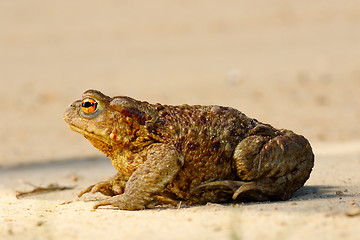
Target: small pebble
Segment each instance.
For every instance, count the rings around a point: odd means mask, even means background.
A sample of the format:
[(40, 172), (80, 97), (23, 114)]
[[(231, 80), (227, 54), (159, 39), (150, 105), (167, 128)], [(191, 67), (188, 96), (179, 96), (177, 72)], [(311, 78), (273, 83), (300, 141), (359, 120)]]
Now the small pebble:
[(360, 207), (350, 207), (350, 208), (346, 210), (345, 214), (350, 217), (359, 216), (360, 214)]
[(341, 191), (336, 191), (336, 195), (340, 195), (340, 196), (345, 194)]

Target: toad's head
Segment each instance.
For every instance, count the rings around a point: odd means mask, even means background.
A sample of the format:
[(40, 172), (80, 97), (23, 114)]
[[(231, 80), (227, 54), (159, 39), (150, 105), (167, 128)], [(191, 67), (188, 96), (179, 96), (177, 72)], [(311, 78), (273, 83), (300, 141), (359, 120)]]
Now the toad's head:
[(131, 142), (135, 139), (138, 131), (142, 128), (144, 128), (145, 122), (151, 119), (143, 110), (145, 104), (128, 97), (117, 97), (111, 98), (95, 90), (87, 90), (83, 94), (82, 100), (78, 100), (71, 104), (66, 110), (64, 116), (64, 120), (72, 130), (81, 134), (86, 138), (98, 149), (111, 158), (116, 152), (128, 147)]

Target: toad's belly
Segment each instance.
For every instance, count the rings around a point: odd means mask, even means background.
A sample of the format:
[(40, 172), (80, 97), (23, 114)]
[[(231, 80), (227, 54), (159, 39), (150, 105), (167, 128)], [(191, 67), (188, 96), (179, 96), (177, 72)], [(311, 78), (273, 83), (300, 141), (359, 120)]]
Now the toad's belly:
[(192, 191), (191, 190), (203, 183), (216, 181), (223, 180), (232, 180), (236, 179), (236, 173), (232, 165), (232, 159), (222, 156), (222, 158), (218, 158), (202, 156), (194, 156), (190, 159), (185, 159), (184, 165), (179, 172), (174, 178), (167, 186), (167, 191), (174, 193), (177, 197), (188, 200), (192, 197), (188, 194)]

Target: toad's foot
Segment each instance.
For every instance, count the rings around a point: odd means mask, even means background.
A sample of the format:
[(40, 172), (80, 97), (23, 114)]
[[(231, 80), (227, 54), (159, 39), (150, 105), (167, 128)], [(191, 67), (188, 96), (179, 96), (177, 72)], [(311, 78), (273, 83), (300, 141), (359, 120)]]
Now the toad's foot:
[(216, 181), (204, 183), (192, 189), (190, 193), (189, 197), (193, 203), (199, 203), (204, 204), (208, 202), (226, 202), (231, 201), (235, 192), (242, 186), (247, 183), (243, 181), (223, 180), (219, 180), (221, 181)]
[(113, 196), (121, 194), (123, 191), (123, 187), (122, 189), (120, 185), (113, 185), (107, 181), (103, 181), (93, 185), (92, 185), (81, 191), (78, 195), (78, 197), (80, 197), (87, 193), (95, 193), (99, 192), (107, 196)]
[(133, 197), (126, 194), (122, 194), (122, 195), (115, 196), (105, 200), (100, 201), (95, 204), (93, 208), (96, 209), (100, 207), (100, 206), (104, 206), (111, 205), (120, 209), (127, 210), (141, 210), (143, 209), (148, 208), (152, 205), (147, 206), (144, 201), (139, 199), (137, 200), (136, 201)]
[(204, 204), (208, 202), (225, 202), (234, 201), (239, 202), (256, 201), (279, 200), (284, 200), (289, 197), (283, 197), (278, 193), (280, 190), (287, 189), (283, 186), (281, 186), (286, 180), (290, 176), (285, 176), (285, 177), (278, 179), (265, 178), (257, 180), (247, 182), (243, 181), (237, 181), (227, 180), (210, 182), (202, 184), (191, 190), (190, 195), (193, 203), (199, 203)]
[(102, 181), (96, 184), (90, 186), (85, 189), (78, 194), (78, 198), (87, 193), (95, 193), (99, 192), (107, 196), (113, 196), (118, 195), (123, 193), (125, 184), (126, 183), (123, 179), (123, 177), (118, 174), (117, 173), (114, 177), (109, 180), (105, 181)]
[(279, 200), (284, 200), (278, 197), (278, 192), (279, 187), (278, 185), (282, 183), (281, 180), (273, 179), (269, 178), (265, 178), (259, 180), (247, 182), (243, 181), (227, 180), (210, 182), (202, 184), (191, 190), (190, 194), (193, 199), (192, 202), (199, 203), (203, 204), (209, 202), (225, 202), (234, 201), (239, 202), (256, 201)]
[(94, 206), (93, 208), (96, 209), (100, 207), (101, 206), (106, 206), (110, 205), (123, 210), (136, 210), (149, 209), (154, 208), (159, 205), (165, 204), (167, 205), (178, 206), (179, 202), (180, 201), (170, 199), (162, 196), (158, 196), (154, 197), (151, 201), (147, 201), (146, 199), (134, 199), (133, 197), (126, 194), (122, 194), (122, 195), (115, 196), (111, 198), (97, 202)]

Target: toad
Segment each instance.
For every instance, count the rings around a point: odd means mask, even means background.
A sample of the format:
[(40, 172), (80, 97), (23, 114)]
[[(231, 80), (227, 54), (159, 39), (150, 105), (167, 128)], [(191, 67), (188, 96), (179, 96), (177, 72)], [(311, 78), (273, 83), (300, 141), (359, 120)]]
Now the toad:
[(99, 192), (110, 197), (95, 204), (94, 208), (109, 205), (126, 210), (137, 210), (156, 207), (165, 203), (174, 203), (181, 201), (189, 205), (205, 204), (209, 202), (216, 203), (254, 201), (286, 200), (305, 183), (309, 177), (314, 164), (314, 155), (307, 139), (289, 130), (278, 129), (248, 117), (243, 113), (233, 108), (214, 105), (207, 106), (187, 105), (174, 106), (150, 103), (123, 96), (111, 98), (96, 90), (89, 90), (84, 92), (81, 100), (77, 100), (68, 107), (64, 115), (64, 119), (71, 129), (81, 134), (108, 157), (117, 171), (116, 175), (110, 179), (90, 186), (78, 195)]

